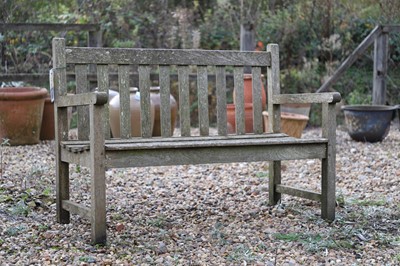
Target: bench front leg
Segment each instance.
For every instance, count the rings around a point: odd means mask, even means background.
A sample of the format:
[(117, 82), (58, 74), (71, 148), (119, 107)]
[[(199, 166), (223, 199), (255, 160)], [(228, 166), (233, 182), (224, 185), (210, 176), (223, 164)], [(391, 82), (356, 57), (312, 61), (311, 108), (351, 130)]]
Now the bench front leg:
[(336, 197), (335, 193), (336, 189), (336, 144), (336, 116), (335, 103), (324, 103), (322, 106), (322, 137), (326, 138), (328, 139), (327, 150), (327, 154), (326, 158), (322, 159), (321, 180), (321, 214), (322, 218), (332, 222), (335, 218)]
[(105, 169), (105, 155), (104, 140), (103, 123), (104, 105), (90, 105), (90, 160), (91, 182), (91, 230), (92, 242), (95, 244), (105, 244), (106, 240), (106, 192)]

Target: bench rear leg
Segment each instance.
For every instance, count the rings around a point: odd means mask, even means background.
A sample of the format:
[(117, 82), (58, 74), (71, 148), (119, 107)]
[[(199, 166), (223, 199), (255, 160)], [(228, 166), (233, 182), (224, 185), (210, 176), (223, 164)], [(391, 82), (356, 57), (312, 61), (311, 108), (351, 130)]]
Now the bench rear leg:
[(335, 209), (336, 205), (335, 186), (335, 164), (329, 156), (328, 158), (322, 160), (322, 173), (321, 184), (322, 188), (321, 199), (321, 217), (326, 220), (331, 221), (335, 220)]
[(269, 204), (271, 205), (275, 205), (280, 201), (281, 197), (281, 193), (276, 192), (276, 186), (277, 184), (281, 184), (281, 161), (272, 161), (270, 162), (269, 163)]
[(321, 217), (329, 221), (333, 221), (335, 218), (336, 196), (335, 197), (336, 167), (336, 118), (335, 103), (324, 103), (322, 106), (322, 136), (328, 139), (327, 148), (327, 157), (322, 159), (321, 180)]

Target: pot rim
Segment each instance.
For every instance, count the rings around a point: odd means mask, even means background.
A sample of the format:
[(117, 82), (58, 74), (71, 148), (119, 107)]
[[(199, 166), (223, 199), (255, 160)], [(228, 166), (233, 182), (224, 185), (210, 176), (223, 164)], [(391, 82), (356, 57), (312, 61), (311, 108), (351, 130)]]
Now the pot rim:
[(1, 88), (0, 89), (0, 100), (3, 101), (18, 101), (29, 100), (44, 99), (47, 97), (48, 93), (47, 89), (39, 87), (3, 87)]
[(361, 111), (366, 112), (371, 111), (369, 112), (378, 111), (392, 111), (398, 108), (397, 106), (378, 105), (346, 105), (341, 107), (341, 109), (345, 111)]

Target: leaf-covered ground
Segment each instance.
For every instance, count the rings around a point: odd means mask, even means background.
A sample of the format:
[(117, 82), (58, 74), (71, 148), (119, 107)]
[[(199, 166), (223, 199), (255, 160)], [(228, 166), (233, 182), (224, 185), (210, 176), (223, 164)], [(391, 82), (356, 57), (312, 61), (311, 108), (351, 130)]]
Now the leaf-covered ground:
[[(352, 141), (344, 130), (337, 129), (337, 219), (332, 224), (320, 219), (320, 204), (310, 201), (283, 195), (280, 205), (268, 207), (268, 163), (245, 163), (121, 169), (112, 169), (107, 172), (108, 245), (104, 246), (90, 246), (90, 225), (84, 220), (72, 215), (71, 224), (57, 224), (55, 220), (55, 175), (54, 142), (44, 142), (39, 145), (11, 147), (1, 147), (2, 172), (0, 182), (0, 265), (343, 265), (400, 265), (400, 133), (398, 125), (394, 123), (388, 137), (381, 143), (362, 143)], [(320, 166), (317, 160), (283, 162), (283, 183), (319, 190), (320, 180)], [(71, 197), (77, 201), (86, 202), (90, 199), (88, 170), (71, 164)], [(320, 133), (316, 129), (309, 129), (304, 133), (305, 137)]]

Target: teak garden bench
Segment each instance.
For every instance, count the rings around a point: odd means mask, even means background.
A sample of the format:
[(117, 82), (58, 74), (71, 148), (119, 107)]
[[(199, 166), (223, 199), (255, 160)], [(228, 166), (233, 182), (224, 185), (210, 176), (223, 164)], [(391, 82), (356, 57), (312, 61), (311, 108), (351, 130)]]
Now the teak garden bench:
[[(269, 170), (269, 204), (277, 204), (282, 193), (288, 194), (321, 202), (321, 217), (332, 222), (335, 218), (335, 168), (336, 122), (335, 105), (340, 99), (339, 93), (302, 94), (280, 94), (279, 68), (279, 49), (277, 44), (269, 44), (266, 52), (153, 49), (133, 49), (66, 47), (64, 38), (54, 38), (53, 43), (53, 67), (51, 75), (51, 85), (54, 89), (56, 132), (56, 150), (57, 164), (56, 169), (57, 221), (61, 223), (70, 223), (70, 213), (78, 214), (88, 219), (91, 224), (92, 243), (104, 243), (106, 239), (106, 193), (105, 170), (110, 168), (244, 162), (270, 161)], [(322, 137), (309, 139), (294, 138), (280, 132), (280, 105), (286, 103), (322, 103)], [(321, 158), (321, 192), (307, 191), (281, 184), (281, 160)], [(78, 164), (89, 168), (91, 177), (91, 207), (86, 207), (70, 200), (69, 175), (69, 164)], [(110, 138), (108, 110), (108, 93), (111, 68), (117, 69), (121, 106), (121, 139)], [(133, 66), (138, 68), (141, 109), (141, 137), (131, 137), (129, 103), (129, 73)], [(161, 137), (152, 137), (150, 107), (150, 69), (158, 69), (161, 100)], [(243, 67), (250, 67), (253, 78), (253, 133), (245, 133), (243, 85)], [(178, 72), (180, 136), (171, 136), (170, 123), (170, 74), (174, 71)], [(227, 103), (226, 86), (226, 70), (233, 70), (236, 107), (236, 129), (234, 134), (228, 134), (226, 107)], [(199, 136), (192, 136), (190, 124), (189, 85), (189, 75), (193, 70), (197, 75), (197, 89), (199, 120)], [(216, 93), (217, 127), (218, 135), (209, 134), (208, 74), (212, 72), (216, 77)], [(78, 140), (68, 139), (67, 108), (72, 106), (87, 106), (86, 118), (84, 109), (78, 123)], [(263, 127), (261, 93), (261, 67), (267, 67), (267, 91), (270, 132), (264, 133)], [(71, 65), (76, 71), (76, 95), (67, 95), (66, 71)], [(90, 70), (96, 69), (98, 90), (91, 92), (88, 87), (87, 75)]]

